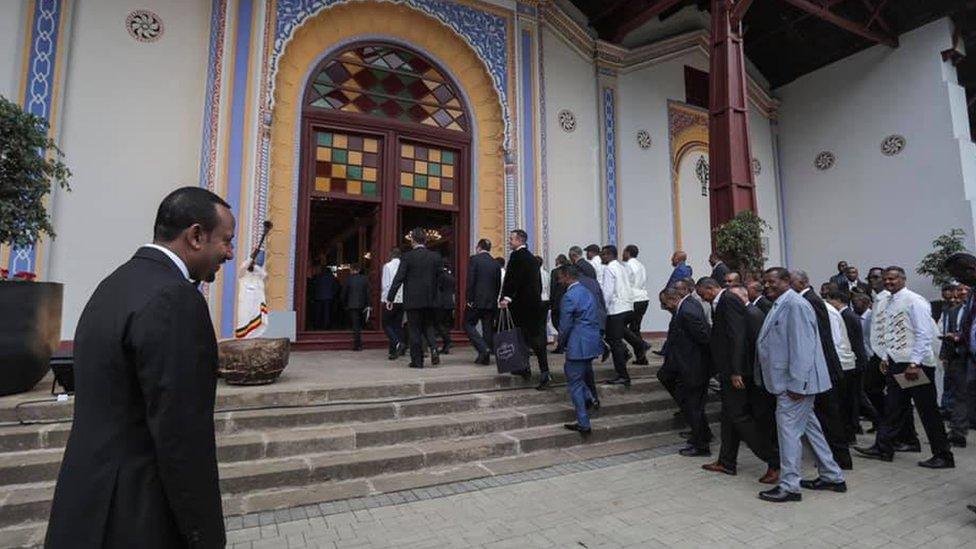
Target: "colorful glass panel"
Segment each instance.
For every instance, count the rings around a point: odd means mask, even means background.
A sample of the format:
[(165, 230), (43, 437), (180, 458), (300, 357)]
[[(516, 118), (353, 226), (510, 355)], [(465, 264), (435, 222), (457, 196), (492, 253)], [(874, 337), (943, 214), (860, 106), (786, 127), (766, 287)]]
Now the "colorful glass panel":
[(307, 103), (314, 107), (364, 114), (466, 132), (468, 124), (458, 93), (446, 78), (426, 60), (414, 53), (391, 45), (353, 46), (327, 63), (314, 79)]
[(373, 197), (378, 197), (379, 143), (377, 139), (334, 132), (317, 132), (315, 153), (316, 159), (314, 190), (318, 192)]
[(448, 206), (456, 206), (456, 154), (452, 151), (419, 145), (401, 144), (400, 165), (400, 195), (403, 200)]

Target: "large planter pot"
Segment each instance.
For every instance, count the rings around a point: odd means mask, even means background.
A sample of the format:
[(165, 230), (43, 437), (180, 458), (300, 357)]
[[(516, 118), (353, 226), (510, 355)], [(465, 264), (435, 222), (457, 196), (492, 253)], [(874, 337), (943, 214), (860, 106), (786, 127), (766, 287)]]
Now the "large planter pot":
[(50, 359), (60, 342), (63, 284), (44, 282), (7, 282), (0, 282), (0, 360), (0, 396), (29, 391), (43, 378), (50, 368)]
[(251, 339), (230, 340), (222, 341), (218, 344), (219, 354), (219, 373), (229, 385), (261, 385), (273, 383), (288, 364), (290, 345), (288, 338), (256, 338)]

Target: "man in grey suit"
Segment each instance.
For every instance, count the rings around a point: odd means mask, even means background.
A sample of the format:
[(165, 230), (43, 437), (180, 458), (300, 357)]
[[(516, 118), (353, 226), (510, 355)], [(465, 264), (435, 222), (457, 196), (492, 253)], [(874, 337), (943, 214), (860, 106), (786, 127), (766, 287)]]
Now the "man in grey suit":
[[(820, 342), (815, 314), (811, 305), (790, 288), (790, 274), (786, 269), (775, 267), (765, 271), (763, 279), (765, 296), (775, 303), (766, 317), (758, 337), (757, 350), (764, 385), (770, 393), (776, 396), (776, 415), (781, 464), (780, 482), (777, 487), (759, 493), (759, 498), (771, 502), (801, 501), (800, 488), (845, 492), (847, 488), (842, 472), (832, 455), (814, 411), (815, 396), (831, 389), (830, 377)], [(816, 480), (800, 480), (803, 435), (807, 439), (814, 452), (819, 474)]]

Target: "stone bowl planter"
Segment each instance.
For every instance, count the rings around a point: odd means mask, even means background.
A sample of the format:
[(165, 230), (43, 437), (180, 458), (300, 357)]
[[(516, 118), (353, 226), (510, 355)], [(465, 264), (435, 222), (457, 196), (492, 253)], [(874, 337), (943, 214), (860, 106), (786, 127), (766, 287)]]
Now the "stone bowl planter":
[(50, 371), (50, 357), (60, 342), (63, 285), (58, 283), (42, 282), (0, 282), (0, 338), (0, 396), (15, 394), (29, 391)]
[(219, 361), (218, 372), (229, 385), (262, 385), (274, 383), (288, 363), (290, 344), (288, 338), (255, 338), (251, 339), (230, 340), (222, 341), (218, 343)]

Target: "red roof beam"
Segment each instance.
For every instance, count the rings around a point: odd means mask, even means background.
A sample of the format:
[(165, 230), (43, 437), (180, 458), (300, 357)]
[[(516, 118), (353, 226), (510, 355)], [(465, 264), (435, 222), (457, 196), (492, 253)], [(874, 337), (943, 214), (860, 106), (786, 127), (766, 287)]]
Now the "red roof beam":
[(832, 12), (819, 5), (815, 4), (809, 0), (782, 0), (797, 8), (832, 24), (847, 31), (875, 42), (887, 45), (891, 47), (898, 47), (898, 42), (897, 38), (871, 30), (860, 24), (847, 19)]
[(655, 2), (650, 2), (644, 8), (621, 23), (614, 33), (612, 42), (619, 43), (631, 32), (639, 28), (648, 21), (682, 1), (683, 0), (658, 0)]

